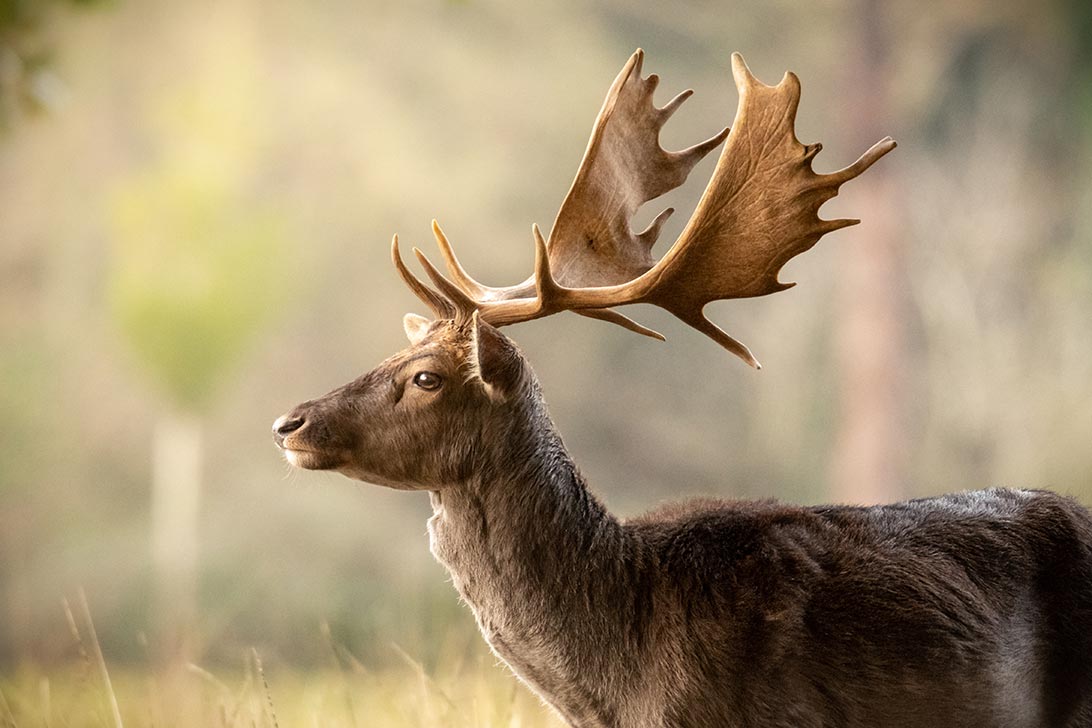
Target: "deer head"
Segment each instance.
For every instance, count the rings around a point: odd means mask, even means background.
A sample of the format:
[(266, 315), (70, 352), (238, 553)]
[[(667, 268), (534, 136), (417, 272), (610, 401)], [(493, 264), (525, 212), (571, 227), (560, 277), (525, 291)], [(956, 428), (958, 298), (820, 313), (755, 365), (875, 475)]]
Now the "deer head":
[[(819, 219), (819, 207), (896, 145), (889, 137), (877, 143), (849, 167), (831, 174), (816, 174), (810, 166), (821, 144), (801, 145), (793, 130), (801, 86), (792, 72), (771, 88), (755, 79), (738, 53), (731, 60), (740, 99), (734, 126), (688, 149), (670, 153), (659, 146), (659, 130), (692, 92), (684, 91), (659, 109), (652, 104), (658, 76), (641, 77), (643, 51), (637, 50), (616, 78), (598, 115), (584, 157), (547, 240), (534, 225), (535, 263), (533, 275), (522, 283), (500, 289), (480, 284), (465, 271), (436, 221), (432, 228), (450, 277), (444, 276), (419, 249), (413, 251), (436, 288), (419, 281), (404, 264), (395, 235), (391, 259), (406, 284), (435, 314), (434, 322), (410, 315), (404, 323), (412, 345), (352, 383), (297, 408), (274, 423), (274, 438), (294, 465), (315, 469), (335, 469), (353, 477), (394, 487), (435, 488), (482, 464), (484, 429), (500, 428), (533, 377), (514, 345), (494, 328), (568, 311), (608, 321), (657, 339), (664, 337), (615, 311), (614, 306), (650, 302), (673, 314), (758, 369), (758, 362), (748, 349), (703, 316), (703, 307), (713, 300), (766, 295), (793, 286), (778, 280), (779, 269), (792, 257), (812, 247), (823, 234), (860, 221)], [(727, 142), (698, 206), (677, 240), (658, 261), (650, 253), (670, 208), (638, 234), (629, 229), (630, 220), (640, 206), (682, 184), (696, 163), (727, 138)]]
[(273, 423), (274, 439), (292, 465), (306, 469), (335, 470), (353, 478), (400, 489), (438, 489), (460, 481), (489, 464), (497, 454), (489, 446), (505, 439), (497, 436), (510, 429), (515, 418), (512, 409), (524, 407), (535, 379), (514, 344), (472, 312), (467, 316), (433, 321), (408, 313), (403, 324), (411, 346), (391, 357), (363, 376), (314, 400), (299, 405)]

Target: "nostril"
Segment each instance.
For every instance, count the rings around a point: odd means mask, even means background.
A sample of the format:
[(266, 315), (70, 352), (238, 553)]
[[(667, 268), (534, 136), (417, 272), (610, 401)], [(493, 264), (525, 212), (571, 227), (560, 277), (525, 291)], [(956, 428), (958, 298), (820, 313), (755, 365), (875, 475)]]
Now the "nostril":
[(305, 418), (297, 416), (295, 417), (284, 415), (277, 419), (273, 424), (273, 433), (283, 437), (301, 428), (305, 422)]

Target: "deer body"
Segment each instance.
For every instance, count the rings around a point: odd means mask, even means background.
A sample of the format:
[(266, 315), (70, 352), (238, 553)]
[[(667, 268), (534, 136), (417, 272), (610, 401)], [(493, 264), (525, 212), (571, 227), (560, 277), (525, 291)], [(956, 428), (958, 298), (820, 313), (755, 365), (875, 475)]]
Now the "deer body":
[[(512, 342), (476, 319), (477, 334), (452, 321), (435, 322), (413, 346), (353, 383), (296, 408), (285, 420), (294, 425), (279, 441), (295, 465), (339, 470), (364, 480), (429, 491), (434, 513), (429, 522), (431, 550), (447, 568), (493, 650), (574, 727), (782, 726), (1072, 728), (1092, 726), (1092, 518), (1079, 504), (1048, 492), (997, 489), (874, 507), (797, 507), (768, 502), (691, 501), (621, 523), (590, 493), (551, 422), (532, 371)], [(444, 383), (424, 392), (415, 383), (422, 367)], [(466, 378), (468, 356), (477, 375)]]
[[(485, 287), (466, 274), (438, 225), (433, 227), (450, 279), (415, 250), (435, 289), (409, 273), (393, 240), (392, 260), (406, 283), (437, 316), (433, 321), (410, 314), (403, 321), (411, 346), (353, 382), (299, 406), (273, 423), (274, 439), (292, 464), (400, 489), (428, 491), (434, 509), (429, 525), (432, 552), (447, 568), (493, 650), (570, 723), (578, 728), (930, 728), (1092, 728), (1092, 516), (1074, 501), (1042, 491), (990, 490), (874, 507), (797, 507), (768, 502), (693, 501), (621, 523), (590, 493), (551, 422), (534, 374), (519, 350), (495, 328), (569, 310), (662, 338), (611, 308), (637, 302), (657, 304), (757, 368), (750, 351), (703, 316), (709, 301), (774, 293), (790, 286), (776, 278), (783, 263), (832, 231), (856, 221), (819, 219), (818, 207), (896, 145), (886, 138), (841, 172), (816, 175), (810, 164), (821, 145), (801, 145), (792, 131), (800, 88), (792, 73), (772, 88), (756, 80), (737, 53), (732, 59), (740, 103), (734, 127), (682, 152), (666, 152), (658, 144), (659, 129), (689, 92), (656, 109), (652, 102), (657, 77), (642, 78), (639, 50), (612, 85), (577, 175), (547, 241), (535, 227), (536, 272), (523, 284), (502, 288)], [(696, 211), (668, 252), (656, 262), (649, 253), (668, 211), (639, 234), (628, 227), (637, 207), (682, 183), (695, 163), (726, 138), (725, 148)]]
[(574, 727), (666, 726), (994, 726), (1003, 728), (1092, 725), (1087, 696), (1092, 688), (1092, 519), (1073, 501), (1046, 492), (997, 490), (963, 493), (888, 506), (800, 508), (771, 502), (741, 503), (708, 500), (676, 505), (622, 524), (590, 494), (537, 400), (524, 427), (516, 427), (495, 454), (504, 467), (485, 467), (462, 483), (431, 494), (434, 512), (429, 525), (432, 552), (448, 569), (493, 650)]

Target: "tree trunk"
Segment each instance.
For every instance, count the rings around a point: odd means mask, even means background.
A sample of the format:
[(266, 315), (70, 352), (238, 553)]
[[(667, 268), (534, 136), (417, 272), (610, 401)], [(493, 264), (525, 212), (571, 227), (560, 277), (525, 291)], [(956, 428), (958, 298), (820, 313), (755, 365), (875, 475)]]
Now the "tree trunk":
[(153, 607), (156, 630), (156, 649), (162, 659), (172, 662), (193, 659), (197, 593), (197, 569), (202, 450), (200, 421), (194, 416), (171, 413), (162, 418), (155, 429), (153, 451), (153, 482), (151, 512), (151, 539), (156, 591)]
[[(833, 498), (839, 502), (876, 503), (897, 500), (905, 494), (906, 440), (904, 430), (905, 392), (903, 299), (901, 226), (897, 212), (895, 182), (887, 163), (870, 169), (868, 183), (852, 189), (863, 222), (843, 243), (842, 281), (835, 306), (837, 363), (840, 379), (840, 422), (832, 463)], [(860, 45), (856, 54), (852, 93), (845, 94), (859, 104), (852, 112), (851, 135), (855, 142), (866, 145), (893, 131), (881, 128), (891, 116), (887, 88), (890, 39), (882, 28), (885, 16), (882, 0), (862, 0), (858, 7)]]

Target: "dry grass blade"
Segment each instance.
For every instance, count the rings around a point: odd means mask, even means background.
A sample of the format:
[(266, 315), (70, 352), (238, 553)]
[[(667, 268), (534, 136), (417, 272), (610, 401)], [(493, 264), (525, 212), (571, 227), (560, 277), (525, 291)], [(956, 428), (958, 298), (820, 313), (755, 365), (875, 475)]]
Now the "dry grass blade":
[(94, 656), (105, 690), (111, 714), (115, 728), (124, 728), (116, 696), (109, 675), (105, 661), (92, 620), (85, 592), (81, 587), (78, 592), (82, 615), (89, 635)]
[(357, 727), (355, 708), (350, 687), (346, 678), (343, 666), (338, 654), (337, 646), (334, 641), (328, 622), (323, 621), (319, 627), (329, 654), (338, 682), (352, 726)]
[(252, 648), (251, 652), (254, 664), (263, 685), (270, 716), (274, 728), (279, 728), (271, 694), (261, 661), (256, 649)]
[(248, 693), (249, 693), (253, 681), (253, 677), (250, 668), (249, 661), (246, 661), (247, 667), (247, 672), (240, 688), (235, 694), (235, 703), (229, 718), (225, 718), (224, 725), (232, 728), (237, 724)]
[(339, 643), (334, 643), (334, 647), (340, 657), (351, 667), (354, 674), (364, 676), (372, 674), (370, 670), (346, 647)]
[(3, 712), (0, 715), (3, 719), (5, 728), (17, 728), (17, 723), (2, 689), (0, 689), (0, 709)]
[(518, 682), (512, 681), (509, 691), (508, 701), (504, 707), (505, 712), (498, 723), (499, 726), (504, 726), (507, 728), (518, 728), (521, 722), (519, 714), (516, 709), (517, 696), (520, 688)]
[(429, 675), (422, 664), (416, 660), (396, 643), (391, 642), (392, 647), (402, 660), (417, 673), (422, 694), (423, 707), (426, 711), (425, 725), (437, 725), (442, 724), (436, 719), (432, 697), (437, 695), (444, 702), (445, 712), (458, 715), (458, 706), (435, 682)]
[(52, 707), (52, 699), (50, 682), (48, 678), (42, 677), (39, 682), (39, 697), (41, 712), (41, 717), (43, 728), (51, 728), (53, 722), (52, 717), (53, 712)]
[(197, 665), (193, 663), (187, 663), (185, 667), (191, 673), (200, 677), (226, 695), (230, 696), (231, 692), (230, 688), (213, 674)]
[(84, 641), (67, 598), (62, 598), (62, 603), (65, 614), (67, 624), (79, 655), (82, 669), (79, 675), (79, 682), (82, 688), (87, 689), (90, 685), (90, 676), (94, 669)]
[(63, 598), (62, 603), (64, 610), (68, 627), (75, 643), (82, 662), (86, 667), (90, 667), (91, 662), (77, 625), (72, 611), (67, 598)]
[(146, 700), (147, 704), (144, 709), (148, 728), (167, 725), (167, 711), (164, 706), (164, 701), (161, 688), (156, 675), (147, 675), (143, 681), (145, 688)]

